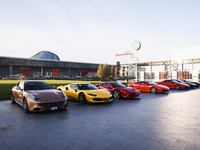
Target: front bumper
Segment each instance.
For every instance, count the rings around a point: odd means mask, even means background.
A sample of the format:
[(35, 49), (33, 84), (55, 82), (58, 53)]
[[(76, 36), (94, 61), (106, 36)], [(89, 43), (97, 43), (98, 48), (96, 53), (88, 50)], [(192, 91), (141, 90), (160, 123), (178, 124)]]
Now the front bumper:
[(89, 102), (94, 103), (103, 103), (110, 102), (114, 99), (111, 97), (101, 97), (95, 98), (97, 97), (93, 97), (86, 100)]
[(190, 86), (184, 86), (182, 87), (180, 88), (182, 89), (190, 89)]
[(169, 89), (159, 89), (158, 88), (157, 93), (168, 93), (169, 91)]
[(141, 96), (140, 95), (140, 93), (123, 93), (125, 94), (121, 95), (121, 97), (128, 98), (133, 98)]
[(46, 103), (34, 102), (30, 101), (28, 105), (29, 109), (29, 111), (37, 112), (44, 111), (54, 110), (63, 109), (67, 107), (68, 105), (68, 100), (63, 101), (50, 103)]

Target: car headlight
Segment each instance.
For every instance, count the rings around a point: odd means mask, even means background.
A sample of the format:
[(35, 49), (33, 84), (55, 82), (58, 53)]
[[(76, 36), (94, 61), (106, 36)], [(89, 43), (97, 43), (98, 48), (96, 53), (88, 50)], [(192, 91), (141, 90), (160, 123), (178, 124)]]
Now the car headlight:
[(35, 101), (42, 101), (40, 99), (31, 94), (30, 93), (30, 97)]
[(90, 96), (97, 96), (97, 95), (89, 93), (86, 93)]
[(65, 93), (64, 92), (62, 98), (65, 99), (67, 99), (67, 97)]

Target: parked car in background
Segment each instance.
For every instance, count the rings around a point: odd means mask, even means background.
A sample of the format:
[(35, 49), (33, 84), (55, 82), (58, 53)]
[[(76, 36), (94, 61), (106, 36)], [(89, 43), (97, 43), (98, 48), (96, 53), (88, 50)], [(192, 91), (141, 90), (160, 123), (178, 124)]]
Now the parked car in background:
[(198, 82), (193, 82), (195, 81), (190, 82), (190, 81), (183, 79), (180, 80), (186, 83), (192, 83), (196, 85), (196, 88), (199, 88), (200, 87), (200, 83)]
[(48, 83), (41, 81), (22, 81), (12, 88), (11, 93), (11, 102), (14, 103), (16, 102), (17, 103), (21, 105), (26, 113), (30, 111), (37, 112), (39, 111), (54, 110), (66, 108), (68, 104), (68, 100), (66, 94), (60, 91), (58, 91), (52, 88)]
[(193, 89), (191, 88), (196, 88), (196, 85), (193, 83), (189, 82), (185, 82), (179, 79), (173, 79), (176, 81), (180, 83), (186, 84), (189, 85), (190, 88)]
[(110, 91), (115, 99), (118, 99), (122, 97), (125, 98), (131, 98), (138, 97), (140, 95), (140, 91), (133, 87), (127, 87), (122, 84), (115, 82), (103, 82), (105, 83), (96, 84), (97, 87), (101, 89), (106, 89)]
[(154, 94), (157, 93), (164, 93), (169, 92), (169, 87), (168, 87), (164, 85), (160, 85), (151, 81), (137, 81), (139, 82), (130, 83), (129, 82), (128, 87), (134, 87), (138, 89), (139, 91), (144, 92), (150, 92)]
[(178, 90), (183, 89), (189, 89), (190, 88), (189, 85), (182, 83), (180, 83), (174, 80), (163, 80), (165, 81), (157, 82), (156, 81), (157, 84), (164, 85), (170, 88), (170, 89), (174, 89)]
[(68, 97), (72, 99), (79, 100), (80, 103), (84, 104), (88, 102), (96, 103), (100, 103), (111, 102), (113, 100), (112, 95), (108, 90), (103, 89), (99, 89), (95, 86), (93, 84), (89, 84), (85, 83), (83, 84), (69, 84), (65, 86), (61, 86), (57, 87), (57, 90), (60, 90), (64, 92)]

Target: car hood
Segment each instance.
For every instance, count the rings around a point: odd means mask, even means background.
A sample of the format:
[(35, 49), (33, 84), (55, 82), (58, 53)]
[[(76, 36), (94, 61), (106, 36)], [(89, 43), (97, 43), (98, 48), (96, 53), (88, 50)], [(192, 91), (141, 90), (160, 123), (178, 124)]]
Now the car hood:
[(104, 89), (100, 89), (96, 90), (85, 90), (81, 92), (85, 92), (87, 94), (94, 94), (98, 96), (105, 97), (111, 97), (112, 96), (108, 90)]
[(138, 92), (140, 91), (133, 87), (125, 87), (120, 89), (125, 90), (126, 90), (130, 92), (135, 92), (133, 93)]
[(200, 83), (198, 82), (192, 82), (192, 83), (200, 85)]
[(195, 84), (191, 82), (185, 82), (186, 84), (195, 86)]
[(27, 92), (40, 99), (41, 101), (39, 102), (54, 102), (63, 101), (64, 99), (62, 98), (63, 94), (62, 92), (58, 90), (51, 89), (49, 90), (31, 90), (27, 91)]
[(170, 88), (164, 85), (155, 85), (161, 88), (168, 89)]

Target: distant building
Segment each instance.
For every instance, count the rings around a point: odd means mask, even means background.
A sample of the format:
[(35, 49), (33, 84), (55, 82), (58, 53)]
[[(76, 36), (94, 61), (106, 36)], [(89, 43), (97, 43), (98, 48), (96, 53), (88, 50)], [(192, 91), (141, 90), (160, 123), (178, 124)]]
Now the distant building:
[(31, 57), (30, 56), (31, 59), (44, 60), (54, 60), (57, 61), (55, 60), (60, 61), (60, 58), (55, 54), (51, 52), (47, 51), (42, 51), (38, 53)]
[[(196, 58), (192, 59), (185, 59), (181, 61), (176, 61), (170, 60), (166, 61), (162, 61), (142, 62), (138, 62), (137, 65), (137, 74), (138, 80), (150, 80), (155, 81), (167, 79), (187, 79), (195, 81), (199, 81), (200, 79), (200, 58)], [(127, 77), (131, 76), (135, 77), (136, 75), (136, 73), (134, 71), (129, 74), (130, 72), (130, 66), (132, 65), (126, 64), (118, 64), (121, 62), (116, 63), (119, 65), (116, 66), (119, 66), (120, 77)]]
[(55, 54), (51, 52), (47, 51), (41, 51), (35, 55), (30, 58), (25, 58), (5, 57), (0, 56), (0, 75), (1, 77), (12, 76), (17, 76), (22, 75), (20, 76), (35, 77), (51, 77), (55, 76), (60, 77), (66, 77), (66, 78), (74, 76), (74, 77), (79, 76), (83, 76), (87, 74), (88, 71), (90, 75), (92, 71), (93, 72), (97, 72), (97, 71), (99, 64), (89, 63), (74, 62), (64, 61), (60, 61), (60, 58)]

